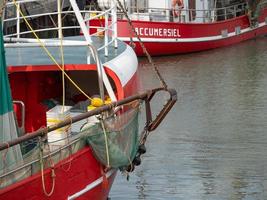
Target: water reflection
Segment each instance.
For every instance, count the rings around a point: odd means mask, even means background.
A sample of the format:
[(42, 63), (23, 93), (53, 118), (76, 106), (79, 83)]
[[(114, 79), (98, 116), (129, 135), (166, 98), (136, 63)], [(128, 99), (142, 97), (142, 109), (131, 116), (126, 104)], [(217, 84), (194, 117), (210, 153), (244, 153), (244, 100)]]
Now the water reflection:
[[(234, 46), (193, 54), (155, 58), (154, 60), (170, 86), (177, 89), (179, 100), (165, 122), (149, 139), (147, 146), (148, 152), (144, 157), (142, 165), (132, 175), (129, 182), (122, 176), (118, 176), (112, 189), (111, 198), (116, 200), (127, 199), (157, 199), (224, 200), (262, 200), (267, 199), (267, 195), (264, 191), (267, 186), (267, 176), (265, 168), (267, 164), (267, 54), (267, 37), (251, 40)], [(143, 90), (157, 86), (159, 82), (152, 69), (145, 59), (140, 59), (141, 64), (139, 72)], [(154, 106), (159, 105), (156, 101)]]

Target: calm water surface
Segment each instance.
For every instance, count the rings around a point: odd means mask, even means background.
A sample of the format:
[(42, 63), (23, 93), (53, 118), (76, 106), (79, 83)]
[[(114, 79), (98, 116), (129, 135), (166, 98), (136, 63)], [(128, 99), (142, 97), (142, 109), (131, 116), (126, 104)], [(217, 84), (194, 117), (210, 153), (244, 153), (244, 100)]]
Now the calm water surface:
[[(130, 177), (129, 181), (119, 173), (113, 186), (110, 196), (112, 200), (140, 199), (157, 200), (165, 199), (206, 200), (267, 200), (267, 37), (255, 39), (234, 46), (193, 54), (153, 58), (169, 85), (178, 91), (178, 101), (172, 111), (162, 125), (149, 138), (147, 145), (148, 152), (143, 156), (143, 162)], [(145, 59), (140, 59), (140, 68), (139, 73), (143, 89), (151, 88), (160, 84), (154, 74), (152, 69)], [(159, 103), (155, 102), (153, 106), (157, 107)]]

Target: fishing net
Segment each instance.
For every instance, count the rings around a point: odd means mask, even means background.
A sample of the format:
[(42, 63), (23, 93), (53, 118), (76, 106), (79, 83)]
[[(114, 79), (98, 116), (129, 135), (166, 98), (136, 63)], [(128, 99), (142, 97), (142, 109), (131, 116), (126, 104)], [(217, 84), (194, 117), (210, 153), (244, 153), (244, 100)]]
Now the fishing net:
[[(4, 167), (0, 167), (0, 190), (10, 185), (33, 175), (40, 172), (40, 143), (38, 138), (29, 140), (21, 144), (15, 146), (20, 146), (25, 151), (23, 154), (23, 159), (19, 162), (6, 163)], [(85, 141), (83, 136), (79, 135), (76, 135), (70, 138), (72, 141), (71, 145), (63, 146), (59, 149), (52, 150), (48, 143), (43, 143), (43, 156), (44, 168), (51, 168), (51, 164), (50, 160), (52, 159), (55, 164), (62, 160), (69, 158), (70, 156), (86, 146), (87, 145)], [(8, 149), (0, 152), (0, 157), (2, 160), (6, 160), (6, 153), (12, 150)], [(31, 149), (27, 151), (26, 149)]]
[(131, 164), (137, 152), (139, 142), (138, 141), (138, 136), (139, 128), (138, 119), (139, 109), (135, 108), (128, 111), (122, 114), (105, 119), (94, 125), (82, 131), (88, 132), (86, 139), (88, 143), (92, 148), (96, 158), (104, 165), (114, 168), (122, 168), (127, 166)]

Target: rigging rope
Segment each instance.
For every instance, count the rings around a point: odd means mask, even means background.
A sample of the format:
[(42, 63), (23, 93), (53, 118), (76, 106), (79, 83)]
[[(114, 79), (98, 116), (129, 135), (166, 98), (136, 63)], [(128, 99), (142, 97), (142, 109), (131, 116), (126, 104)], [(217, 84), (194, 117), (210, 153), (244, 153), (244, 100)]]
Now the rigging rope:
[[(64, 163), (69, 163), (68, 166), (68, 168), (65, 168), (63, 163), (61, 166), (61, 168), (66, 172), (67, 172), (71, 169), (72, 163), (73, 157), (72, 159), (73, 154), (72, 149), (72, 145), (70, 143), (70, 136), (69, 131), (70, 133), (69, 129), (71, 129), (73, 122), (72, 124), (72, 119), (70, 115), (68, 118), (70, 120), (70, 124), (68, 125), (66, 129), (67, 135), (67, 142), (69, 153), (69, 157), (68, 155), (69, 159)], [(61, 153), (60, 156), (62, 155)]]
[(49, 51), (45, 46), (31, 26), (18, 5), (16, 0), (13, 0), (13, 4), (14, 3), (16, 7), (26, 24), (33, 34), (37, 40), (40, 45), (44, 50), (47, 54), (48, 56), (62, 72), (73, 85), (85, 96), (90, 100), (92, 100), (92, 98), (87, 95), (71, 78), (62, 68), (55, 59)]
[(54, 193), (55, 187), (56, 176), (55, 171), (55, 166), (51, 156), (50, 148), (49, 150), (49, 154), (50, 164), (51, 172), (52, 186), (50, 192), (47, 192), (47, 189), (45, 184), (44, 173), (44, 169), (43, 152), (43, 143), (41, 138), (39, 138), (39, 148), (40, 164), (41, 172), (42, 186), (44, 194), (48, 197), (49, 197)]
[(58, 11), (59, 11), (58, 18), (58, 25), (59, 29), (58, 32), (58, 36), (60, 39), (60, 48), (61, 60), (62, 70), (63, 68), (62, 73), (62, 106), (63, 104), (62, 109), (62, 113), (64, 112), (65, 104), (65, 72), (64, 74), (65, 70), (64, 57), (63, 44), (63, 40), (62, 23), (62, 19), (61, 14), (62, 14), (61, 10), (62, 12), (62, 7), (61, 0), (58, 0), (58, 8), (59, 6)]
[(157, 76), (160, 81), (163, 88), (166, 89), (168, 88), (168, 86), (160, 73), (157, 67), (153, 61), (151, 56), (147, 50), (144, 44), (141, 40), (134, 27), (131, 20), (128, 15), (124, 7), (119, 0), (116, 0), (118, 4), (120, 9), (121, 9), (127, 20), (129, 25), (130, 25), (131, 29), (134, 34), (135, 37), (137, 38), (140, 45), (143, 51), (148, 59), (149, 63), (152, 65), (155, 72)]
[(106, 129), (103, 121), (102, 116), (100, 120), (103, 131), (105, 142), (106, 153), (107, 163), (107, 168), (110, 168), (110, 158), (108, 145), (108, 141)]

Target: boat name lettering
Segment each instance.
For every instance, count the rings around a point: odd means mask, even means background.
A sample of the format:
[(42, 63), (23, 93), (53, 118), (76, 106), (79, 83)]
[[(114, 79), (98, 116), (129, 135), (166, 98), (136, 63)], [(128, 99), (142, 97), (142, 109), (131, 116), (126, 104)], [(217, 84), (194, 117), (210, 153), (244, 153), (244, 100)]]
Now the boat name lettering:
[(179, 29), (175, 29), (161, 28), (148, 28), (139, 27), (135, 28), (135, 29), (138, 35), (143, 36), (153, 36), (170, 37), (181, 37)]

